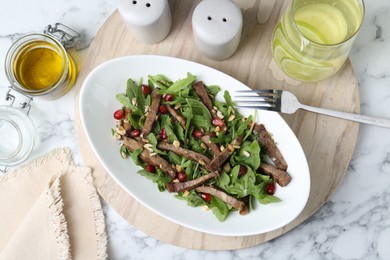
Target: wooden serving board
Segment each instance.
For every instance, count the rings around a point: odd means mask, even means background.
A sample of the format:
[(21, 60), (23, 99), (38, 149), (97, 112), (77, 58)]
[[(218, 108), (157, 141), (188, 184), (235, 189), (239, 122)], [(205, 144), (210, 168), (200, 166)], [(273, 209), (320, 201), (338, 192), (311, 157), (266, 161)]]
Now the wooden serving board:
[(165, 219), (144, 207), (122, 189), (103, 168), (88, 143), (81, 125), (78, 104), (80, 89), (85, 78), (96, 66), (112, 58), (135, 54), (156, 54), (183, 58), (210, 66), (234, 77), (254, 89), (279, 88), (289, 90), (296, 94), (303, 103), (348, 112), (359, 113), (359, 95), (357, 81), (348, 60), (338, 74), (331, 79), (313, 84), (302, 84), (293, 80), (286, 78), (272, 60), (271, 47), (271, 38), (273, 30), (281, 14), (290, 1), (248, 0), (235, 0), (242, 10), (244, 21), (241, 43), (236, 53), (226, 61), (214, 61), (203, 57), (194, 44), (191, 23), (192, 12), (199, 1), (179, 0), (170, 0), (173, 20), (171, 32), (166, 39), (156, 45), (147, 45), (136, 42), (125, 27), (118, 12), (114, 12), (100, 29), (90, 47), (77, 83), (75, 109), (76, 127), (80, 149), (85, 164), (94, 168), (95, 183), (100, 194), (125, 220), (148, 235), (167, 243), (187, 248), (216, 250), (245, 248), (256, 245), (282, 235), (300, 224), (319, 209), (329, 198), (342, 180), (354, 150), (358, 133), (358, 124), (315, 114), (299, 111), (293, 115), (282, 115), (296, 134), (302, 145), (308, 160), (311, 174), (311, 190), (308, 202), (304, 210), (293, 222), (275, 231), (258, 235), (243, 237), (227, 237), (212, 235), (195, 231), (176, 224)]

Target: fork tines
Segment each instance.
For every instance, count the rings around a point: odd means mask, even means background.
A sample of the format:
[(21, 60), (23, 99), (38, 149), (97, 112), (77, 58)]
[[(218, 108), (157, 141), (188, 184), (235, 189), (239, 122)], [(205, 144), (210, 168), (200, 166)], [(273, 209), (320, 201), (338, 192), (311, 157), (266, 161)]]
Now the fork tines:
[(266, 90), (239, 90), (235, 92), (241, 94), (249, 94), (247, 95), (235, 95), (234, 101), (237, 103), (236, 107), (247, 108), (251, 108), (267, 110), (275, 110), (280, 95), (279, 91), (275, 90), (268, 89)]
[(248, 89), (244, 90), (238, 90), (234, 92), (241, 93), (269, 93), (271, 94), (276, 93), (279, 91), (272, 89), (267, 89), (263, 90), (265, 89), (260, 90), (256, 89)]

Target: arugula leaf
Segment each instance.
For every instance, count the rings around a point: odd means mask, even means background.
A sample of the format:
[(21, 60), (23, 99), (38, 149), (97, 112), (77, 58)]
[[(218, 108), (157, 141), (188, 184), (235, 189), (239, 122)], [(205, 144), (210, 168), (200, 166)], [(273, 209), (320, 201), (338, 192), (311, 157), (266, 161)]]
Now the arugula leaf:
[(247, 141), (244, 142), (239, 150), (235, 155), (231, 157), (231, 161), (233, 165), (238, 164), (245, 164), (249, 166), (253, 169), (258, 169), (260, 165), (261, 161), (260, 155), (261, 149), (258, 140), (251, 141), (253, 142)]
[(188, 73), (187, 72), (187, 77), (183, 79), (179, 80), (175, 82), (167, 88), (163, 89), (160, 89), (159, 93), (161, 94), (165, 94), (169, 93), (173, 95), (178, 95), (179, 92), (183, 90), (188, 89), (193, 83), (196, 79), (197, 77)]
[(143, 169), (143, 170), (138, 171), (139, 174), (151, 180), (158, 185), (159, 192), (160, 191), (165, 191), (165, 184), (171, 181), (170, 177), (169, 177), (164, 173), (160, 170), (158, 169), (156, 173), (151, 173)]
[(134, 98), (136, 99), (137, 98), (136, 89), (136, 85), (134, 81), (130, 78), (127, 81), (126, 90), (126, 94), (130, 101), (131, 100)]
[(182, 192), (180, 192), (177, 196), (176, 194), (176, 198), (187, 201), (187, 205), (193, 207), (197, 207), (203, 205), (205, 205), (205, 203), (204, 201), (198, 193), (194, 190), (190, 190), (188, 195), (185, 197), (184, 197)]
[(220, 199), (214, 196), (211, 196), (210, 205), (208, 205), (211, 209), (213, 213), (217, 218), (219, 221), (223, 222), (229, 214), (231, 207), (229, 206), (224, 202)]
[(169, 151), (167, 156), (169, 159), (171, 163), (178, 165), (180, 165), (182, 161), (182, 156), (180, 156), (171, 151)]
[(209, 94), (215, 97), (220, 91), (220, 87), (216, 85), (209, 85), (211, 86), (206, 86), (207, 90), (208, 90)]
[(116, 98), (120, 103), (126, 107), (130, 108), (132, 111), (132, 113), (131, 114), (139, 116), (143, 116), (144, 114), (144, 112), (138, 107), (132, 104), (132, 100), (127, 96), (123, 94), (118, 94), (117, 93)]
[(153, 151), (161, 155), (166, 155), (167, 153), (157, 148), (158, 141), (156, 135), (153, 133), (149, 133), (147, 137), (147, 138), (150, 142), (151, 145), (152, 143), (152, 147)]
[(143, 150), (143, 148), (139, 148), (137, 149), (133, 152), (128, 151), (130, 152), (129, 153), (134, 163), (139, 166), (143, 166), (144, 164), (138, 157), (138, 156)]
[(229, 92), (226, 89), (224, 92), (224, 95), (223, 95), (227, 106), (230, 107), (234, 107), (234, 103), (231, 97)]
[(266, 194), (266, 193), (257, 194), (253, 194), (253, 195), (260, 203), (264, 205), (272, 203), (280, 202), (281, 200), (281, 199), (275, 196)]
[(164, 128), (167, 134), (169, 142), (174, 142), (172, 141), (178, 140), (178, 139), (175, 134), (172, 128), (171, 119), (168, 115), (160, 115), (161, 119), (161, 128)]
[(185, 116), (187, 121), (187, 129), (191, 123), (193, 125), (197, 128), (202, 128), (206, 131), (210, 131), (208, 130), (211, 129), (212, 125), (211, 120), (211, 115), (209, 111), (205, 106), (203, 103), (198, 100), (187, 98), (187, 104), (186, 108), (183, 108), (183, 116)]
[(238, 129), (237, 130), (237, 135), (242, 135), (244, 132), (245, 131), (249, 129), (249, 125), (252, 120), (252, 116), (249, 116), (249, 118), (240, 124)]
[[(160, 90), (166, 90), (171, 84), (172, 86), (172, 81), (170, 80), (166, 77), (163, 75), (159, 74), (154, 76), (150, 75), (148, 77), (150, 81), (157, 85)], [(149, 86), (153, 85), (149, 83)]]
[(181, 143), (185, 143), (186, 139), (186, 136), (183, 128), (176, 120), (173, 124), (173, 130), (176, 136), (179, 140)]

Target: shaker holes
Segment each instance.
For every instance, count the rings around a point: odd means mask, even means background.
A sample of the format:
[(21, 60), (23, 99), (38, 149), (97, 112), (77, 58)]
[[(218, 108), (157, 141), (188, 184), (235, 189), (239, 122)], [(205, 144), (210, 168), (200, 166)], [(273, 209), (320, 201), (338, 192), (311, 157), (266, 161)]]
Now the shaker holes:
[[(208, 20), (212, 20), (212, 17), (210, 16), (207, 17)], [(227, 19), (225, 18), (222, 19), (223, 22), (227, 22)]]

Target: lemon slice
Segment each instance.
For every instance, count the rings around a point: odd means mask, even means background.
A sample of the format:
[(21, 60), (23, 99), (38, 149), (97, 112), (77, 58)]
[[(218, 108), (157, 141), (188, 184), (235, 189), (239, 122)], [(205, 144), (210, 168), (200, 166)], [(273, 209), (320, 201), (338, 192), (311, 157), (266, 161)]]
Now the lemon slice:
[(311, 82), (320, 80), (325, 79), (331, 76), (335, 72), (335, 68), (333, 67), (325, 67), (323, 66), (319, 67), (311, 65), (306, 65), (296, 61), (289, 59), (285, 59), (281, 61), (281, 66), (284, 72), (290, 77), (294, 79), (306, 82)]
[(294, 15), (294, 19), (303, 34), (310, 40), (323, 44), (334, 44), (339, 43), (346, 39), (348, 32), (348, 27), (347, 22), (341, 11), (335, 7), (331, 5), (325, 4), (310, 4), (297, 9)]

